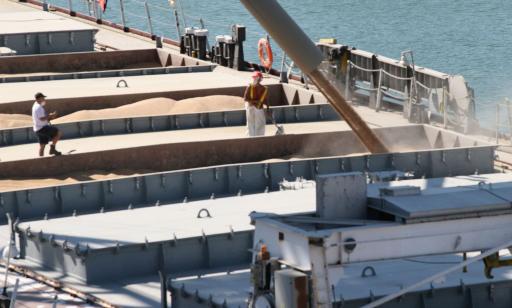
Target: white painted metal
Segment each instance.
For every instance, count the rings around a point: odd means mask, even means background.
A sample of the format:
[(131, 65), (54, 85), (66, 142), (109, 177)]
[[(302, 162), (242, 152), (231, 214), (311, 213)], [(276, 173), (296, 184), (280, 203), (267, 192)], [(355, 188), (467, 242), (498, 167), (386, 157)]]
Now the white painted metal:
[(512, 246), (512, 242), (510, 240), (498, 246), (488, 250), (479, 255), (469, 259), (434, 275), (433, 275), (405, 288), (400, 291), (386, 296), (380, 299), (362, 307), (363, 308), (371, 308), (379, 306), (411, 291), (415, 290), (420, 287), (431, 282), (443, 277), (453, 272), (461, 269), (473, 263), (481, 260), (486, 257), (491, 255), (501, 250), (506, 249)]
[[(353, 262), (372, 261), (426, 255), (471, 251), (475, 251), (492, 248), (512, 237), (512, 215), (502, 215), (476, 218), (440, 221), (436, 222), (405, 225), (396, 224), (395, 226), (371, 226), (347, 228), (335, 232), (325, 240), (329, 264), (344, 264)], [(350, 253), (345, 250), (345, 242), (349, 239), (353, 239), (356, 246)]]
[[(333, 296), (333, 288), (337, 287), (342, 278), (345, 267), (361, 262), (373, 262), (422, 256), (448, 254), (472, 251), (480, 251), (497, 247), (505, 248), (511, 245), (512, 231), (512, 214), (489, 212), (487, 216), (459, 219), (446, 218), (433, 222), (406, 224), (399, 222), (384, 222), (368, 225), (358, 225), (335, 228), (318, 228), (318, 224), (325, 224), (325, 217), (318, 219), (312, 216), (310, 221), (290, 225), (285, 218), (252, 215), (256, 225), (255, 240), (265, 242), (271, 256), (279, 258), (287, 265), (305, 271), (310, 271), (313, 285), (312, 296), (317, 307), (331, 307)], [(433, 182), (433, 192), (428, 193), (429, 185), (428, 180), (405, 181), (398, 186), (411, 184), (407, 182), (418, 182), (429, 197), (449, 198), (463, 205), (474, 206), (474, 192), (488, 192), (493, 199), (506, 202), (512, 179), (510, 175), (501, 177), (481, 176), (477, 178), (463, 177), (449, 182), (450, 178)], [(379, 198), (376, 187), (392, 186), (388, 184), (380, 184), (371, 189), (376, 195), (372, 198)], [(422, 284), (435, 280), (441, 276), (434, 276), (422, 282)], [(485, 212), (488, 207), (478, 207), (478, 212)], [(454, 189), (460, 190), (456, 194), (458, 198), (453, 198)], [(496, 185), (481, 183), (497, 181)], [(444, 193), (441, 187), (448, 190), (453, 193)], [(344, 191), (341, 184), (338, 191)], [(411, 198), (407, 196), (394, 199)], [(419, 194), (413, 198), (422, 198)], [(485, 199), (479, 198), (486, 205)], [(407, 293), (403, 292), (393, 298)], [(349, 189), (351, 184), (344, 188)], [(456, 187), (462, 185), (466, 187)]]
[(343, 219), (347, 218), (358, 219), (362, 219), (366, 217), (367, 206), (366, 201), (367, 197), (366, 180), (366, 176), (359, 172), (345, 173), (325, 175), (321, 175), (317, 176), (316, 195), (316, 212), (319, 217), (335, 219), (336, 218)]

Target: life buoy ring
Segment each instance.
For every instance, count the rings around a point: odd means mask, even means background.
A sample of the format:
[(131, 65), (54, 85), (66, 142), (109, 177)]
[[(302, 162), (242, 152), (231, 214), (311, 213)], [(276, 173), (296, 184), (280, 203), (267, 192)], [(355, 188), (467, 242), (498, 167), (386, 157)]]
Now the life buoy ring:
[(268, 40), (264, 38), (261, 38), (258, 42), (258, 53), (259, 59), (262, 65), (268, 70), (270, 70), (272, 66), (273, 62), (273, 57), (272, 50), (270, 44)]

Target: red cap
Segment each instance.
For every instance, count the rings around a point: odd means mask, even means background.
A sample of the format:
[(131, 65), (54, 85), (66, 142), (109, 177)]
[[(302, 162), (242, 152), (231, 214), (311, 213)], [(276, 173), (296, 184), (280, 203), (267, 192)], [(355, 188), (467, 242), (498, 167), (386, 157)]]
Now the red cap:
[(252, 76), (253, 78), (257, 77), (259, 78), (263, 78), (263, 76), (261, 72), (259, 71), (255, 71)]

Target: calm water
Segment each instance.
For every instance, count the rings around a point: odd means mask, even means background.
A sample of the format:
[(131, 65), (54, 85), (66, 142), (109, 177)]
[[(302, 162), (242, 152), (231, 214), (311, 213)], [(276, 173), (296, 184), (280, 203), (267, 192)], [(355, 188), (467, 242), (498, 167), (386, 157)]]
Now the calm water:
[[(411, 49), (415, 52), (416, 64), (452, 74), (462, 74), (475, 90), (478, 104), (480, 117), (484, 118), (494, 113), (494, 103), (507, 96), (512, 98), (512, 0), (424, 0), (279, 0), (289, 13), (314, 40), (325, 37), (336, 37), (339, 42), (394, 58), (398, 58), (402, 50)], [(246, 55), (251, 60), (255, 60), (256, 41), (264, 35), (264, 31), (246, 11), (238, 0), (181, 0), (187, 26), (199, 26), (199, 16), (203, 19), (211, 34), (211, 42), (216, 34), (229, 34), (231, 24), (240, 23), (247, 26), (249, 39), (246, 44)], [(163, 0), (148, 0), (156, 32), (170, 38), (177, 38), (174, 19), (167, 2)], [(133, 27), (148, 29), (144, 16), (143, 2), (139, 0), (124, 0), (127, 13), (127, 23)], [(120, 22), (119, 1), (109, 0), (109, 8), (103, 18)], [(55, 0), (51, 3), (68, 4), (60, 0)]]

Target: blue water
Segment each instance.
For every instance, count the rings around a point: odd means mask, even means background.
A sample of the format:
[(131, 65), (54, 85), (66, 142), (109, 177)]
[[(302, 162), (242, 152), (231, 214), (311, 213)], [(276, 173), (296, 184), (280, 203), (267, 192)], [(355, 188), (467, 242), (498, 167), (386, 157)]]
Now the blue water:
[[(279, 1), (312, 39), (331, 37), (337, 38), (338, 42), (397, 59), (403, 50), (412, 49), (415, 54), (415, 61), (419, 65), (452, 74), (462, 74), (475, 90), (480, 118), (487, 118), (494, 113), (494, 104), (507, 96), (512, 98), (512, 0), (430, 0), (426, 1), (414, 0), (281, 0)], [(231, 24), (238, 23), (246, 25), (248, 30), (248, 40), (246, 44), (246, 54), (249, 60), (256, 60), (256, 41), (266, 34), (253, 18), (237, 0), (181, 0), (185, 19), (188, 26), (199, 26), (199, 18), (203, 19), (211, 34), (211, 42), (216, 34), (229, 34)], [(175, 39), (177, 35), (173, 14), (165, 0), (149, 0), (155, 31), (163, 36)], [(139, 0), (125, 0), (127, 25), (147, 30), (143, 3)], [(104, 18), (120, 22), (119, 0), (110, 0), (108, 9)], [(280, 57), (280, 51), (274, 45), (277, 61)], [(65, 0), (53, 0), (53, 3), (68, 4)]]

